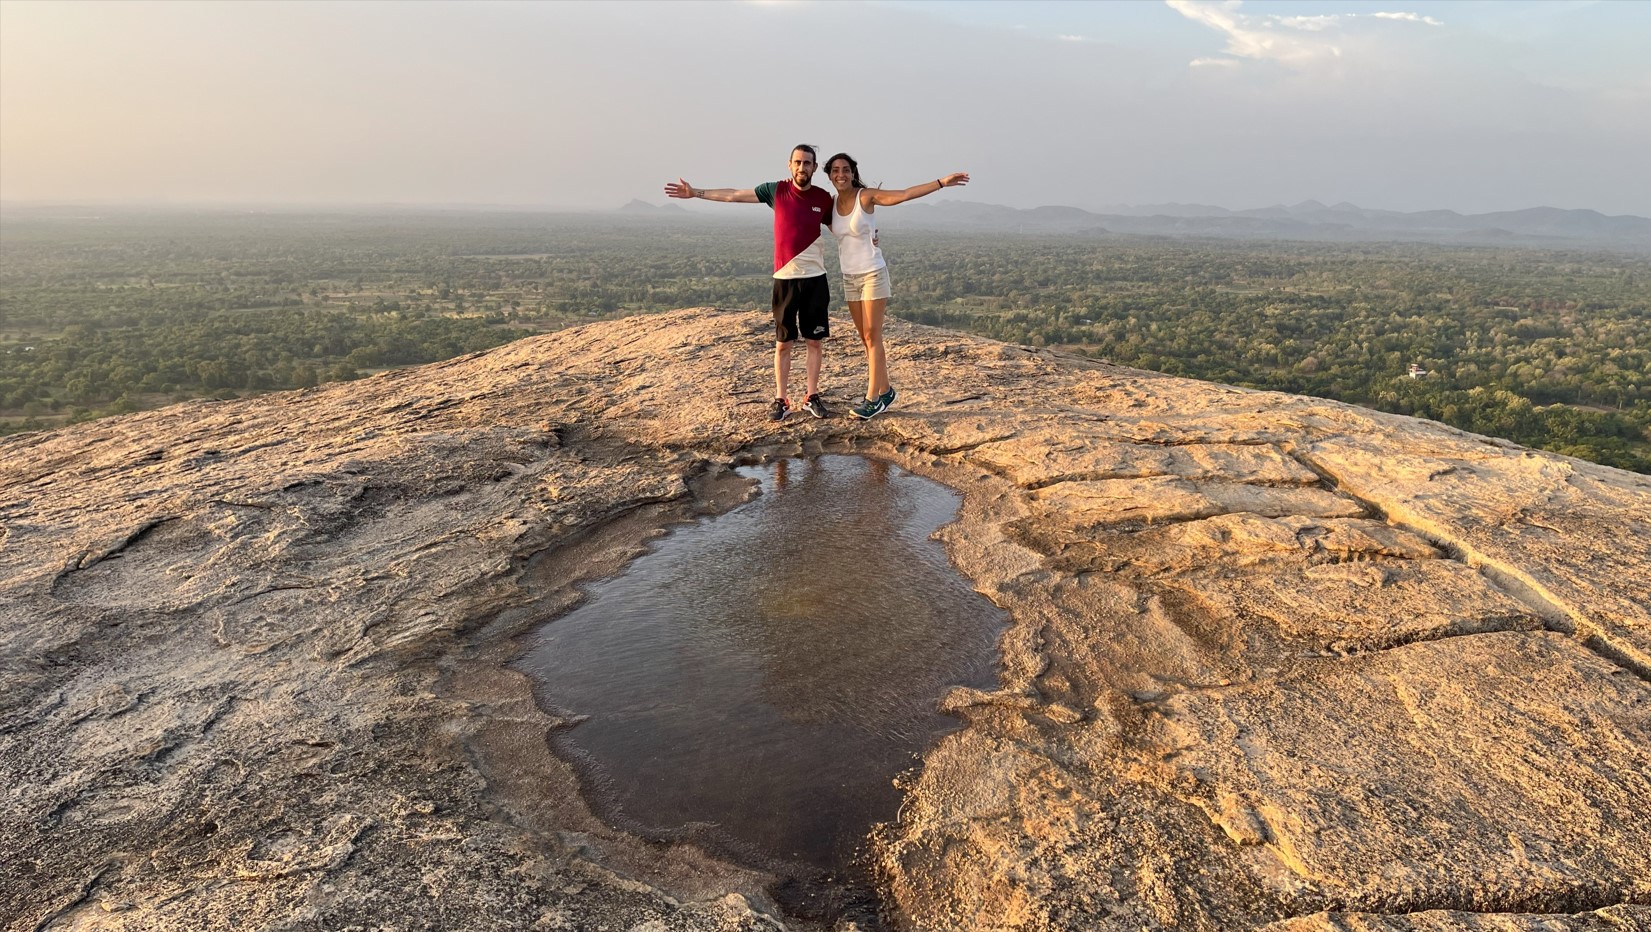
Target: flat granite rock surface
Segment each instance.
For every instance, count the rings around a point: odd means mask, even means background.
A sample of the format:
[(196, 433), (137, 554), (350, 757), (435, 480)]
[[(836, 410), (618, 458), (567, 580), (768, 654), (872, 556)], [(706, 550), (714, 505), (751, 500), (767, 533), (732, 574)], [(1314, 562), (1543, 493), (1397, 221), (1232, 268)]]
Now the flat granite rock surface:
[[(886, 337), (899, 402), (880, 418), (767, 421), (772, 347), (767, 313), (691, 309), (532, 337), (480, 354), (305, 391), (185, 405), (0, 440), (0, 927), (22, 930), (826, 930), (832, 922), (786, 915), (772, 892), (777, 878), (683, 845), (638, 839), (599, 820), (545, 736), (563, 722), (541, 710), (512, 662), (530, 631), (582, 599), (580, 585), (617, 572), (671, 526), (733, 507), (753, 494), (738, 465), (836, 451), (880, 458), (959, 491), (961, 515), (938, 533), (956, 567), (1009, 615), (996, 690), (955, 688), (936, 701), (963, 722), (906, 778), (900, 819), (872, 833), (885, 916), (835, 927), (924, 930), (1638, 930), (1651, 918), (1651, 479), (1415, 420), (1315, 399), (1212, 385), (890, 320)], [(827, 344), (827, 398), (845, 412), (866, 377), (853, 340)]]

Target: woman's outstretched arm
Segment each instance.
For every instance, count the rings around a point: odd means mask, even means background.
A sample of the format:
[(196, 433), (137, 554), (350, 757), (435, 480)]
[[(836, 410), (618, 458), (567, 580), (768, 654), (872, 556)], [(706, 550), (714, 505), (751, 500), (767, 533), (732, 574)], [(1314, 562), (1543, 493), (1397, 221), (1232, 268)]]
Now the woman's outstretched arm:
[(970, 176), (963, 172), (955, 172), (935, 180), (901, 190), (872, 189), (868, 192), (871, 196), (871, 204), (877, 206), (892, 206), (934, 193), (945, 187), (961, 186), (967, 184)]

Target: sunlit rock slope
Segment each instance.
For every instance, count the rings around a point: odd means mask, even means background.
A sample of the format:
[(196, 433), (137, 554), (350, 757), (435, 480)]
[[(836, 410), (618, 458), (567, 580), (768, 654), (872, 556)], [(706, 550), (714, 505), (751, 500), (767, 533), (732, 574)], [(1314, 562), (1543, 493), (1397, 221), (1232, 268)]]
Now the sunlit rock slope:
[[(1651, 901), (1651, 487), (1647, 478), (1346, 405), (1172, 378), (895, 322), (888, 329), (899, 404), (878, 420), (765, 420), (771, 346), (766, 315), (697, 309), (534, 337), (478, 355), (310, 391), (171, 408), (0, 441), (0, 924), (9, 929), (804, 929), (763, 892), (770, 878), (683, 847), (646, 843), (603, 825), (579, 798), (575, 773), (546, 750), (547, 718), (509, 662), (524, 631), (579, 598), (578, 582), (614, 572), (670, 523), (731, 506), (751, 493), (733, 466), (794, 452), (859, 451), (949, 484), (963, 494), (962, 517), (940, 533), (957, 567), (1010, 614), (998, 691), (956, 690), (939, 699), (966, 722), (909, 778), (903, 816), (876, 841), (891, 929), (1646, 929)], [(851, 339), (831, 343), (825, 383), (841, 410), (865, 382)]]

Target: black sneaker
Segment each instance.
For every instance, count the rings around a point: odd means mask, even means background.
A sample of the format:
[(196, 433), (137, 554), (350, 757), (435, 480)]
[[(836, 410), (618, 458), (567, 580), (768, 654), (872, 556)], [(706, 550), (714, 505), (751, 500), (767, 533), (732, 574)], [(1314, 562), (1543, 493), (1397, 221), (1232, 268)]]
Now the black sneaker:
[(809, 413), (816, 418), (827, 418), (829, 414), (820, 395), (816, 393), (808, 396), (805, 401), (804, 408)]
[(883, 394), (879, 398), (883, 410), (886, 410), (892, 406), (896, 397), (896, 393), (892, 386)]
[(789, 404), (784, 398), (778, 398), (774, 400), (769, 409), (769, 415), (771, 420), (776, 421), (780, 421), (784, 419), (789, 412)]

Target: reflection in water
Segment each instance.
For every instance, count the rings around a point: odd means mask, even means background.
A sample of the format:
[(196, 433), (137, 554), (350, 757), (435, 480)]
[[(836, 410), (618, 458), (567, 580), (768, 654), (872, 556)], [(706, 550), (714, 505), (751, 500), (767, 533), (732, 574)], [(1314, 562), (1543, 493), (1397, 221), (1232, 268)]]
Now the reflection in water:
[(559, 749), (579, 761), (599, 807), (625, 826), (658, 836), (691, 838), (729, 855), (790, 874), (844, 873), (872, 823), (894, 818), (900, 799), (890, 780), (955, 723), (933, 711), (949, 685), (989, 686), (1002, 613), (970, 588), (929, 535), (956, 515), (957, 495), (939, 485), (863, 457), (829, 456), (743, 470), (762, 482), (762, 496), (724, 515), (676, 531), (619, 576), (593, 587), (585, 605), (543, 627), (519, 666), (535, 678), (546, 706), (590, 718), (556, 736)]

